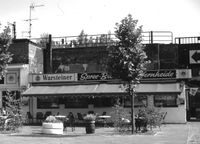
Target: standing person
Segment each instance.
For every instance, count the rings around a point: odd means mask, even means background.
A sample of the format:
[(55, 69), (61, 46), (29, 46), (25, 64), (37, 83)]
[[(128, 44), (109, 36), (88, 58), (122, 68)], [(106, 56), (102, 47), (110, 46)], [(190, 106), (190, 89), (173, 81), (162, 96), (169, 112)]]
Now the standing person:
[(69, 112), (68, 118), (69, 120), (70, 127), (72, 128), (72, 132), (75, 131), (75, 120), (74, 116), (72, 112)]

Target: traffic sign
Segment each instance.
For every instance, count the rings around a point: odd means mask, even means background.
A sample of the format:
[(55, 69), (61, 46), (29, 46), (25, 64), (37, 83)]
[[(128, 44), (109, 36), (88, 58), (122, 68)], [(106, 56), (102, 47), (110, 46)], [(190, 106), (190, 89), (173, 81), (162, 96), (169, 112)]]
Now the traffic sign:
[(190, 64), (200, 64), (200, 50), (190, 50), (189, 53)]

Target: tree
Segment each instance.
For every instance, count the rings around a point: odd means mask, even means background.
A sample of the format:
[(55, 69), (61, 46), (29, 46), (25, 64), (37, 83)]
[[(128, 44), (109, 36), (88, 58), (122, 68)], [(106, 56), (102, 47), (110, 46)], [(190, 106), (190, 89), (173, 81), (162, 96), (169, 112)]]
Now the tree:
[(87, 34), (85, 34), (84, 30), (82, 30), (77, 39), (79, 47), (80, 46), (83, 44), (86, 44), (88, 40), (87, 38)]
[(24, 121), (23, 117), (22, 116), (22, 105), (21, 100), (19, 96), (17, 96), (17, 92), (13, 92), (9, 90), (8, 90), (3, 94), (3, 98), (4, 102), (3, 105), (6, 111), (7, 115), (6, 121), (2, 124), (1, 123), (2, 128), (0, 130), (15, 131), (20, 127), (21, 127)]
[(48, 33), (44, 33), (40, 35), (40, 39), (39, 40), (38, 39), (36, 43), (42, 47), (42, 48), (46, 48), (46, 44), (48, 43), (49, 39), (49, 34)]
[[(0, 77), (4, 76), (6, 72), (7, 63), (8, 65), (12, 60), (12, 55), (8, 50), (9, 46), (11, 42), (11, 31), (9, 26), (5, 26), (5, 29), (4, 27), (3, 32), (0, 32)], [(1, 27), (0, 28), (1, 31)], [(0, 25), (1, 26), (1, 23)]]
[(144, 45), (140, 42), (142, 42), (142, 26), (137, 27), (137, 25), (138, 21), (133, 19), (131, 14), (130, 16), (130, 13), (128, 16), (121, 20), (121, 23), (116, 23), (115, 34), (115, 35), (118, 40), (116, 46), (109, 47), (108, 50), (109, 54), (108, 55), (108, 65), (107, 69), (110, 74), (115, 78), (118, 78), (122, 80), (131, 99), (131, 112), (132, 130), (132, 134), (134, 131), (134, 122), (135, 124), (134, 115), (134, 101), (135, 89), (136, 87), (143, 75), (145, 70), (145, 66), (148, 62), (146, 54), (144, 51)]
[[(5, 75), (6, 71), (7, 64), (9, 64), (12, 60), (12, 55), (8, 50), (10, 44), (12, 39), (11, 40), (11, 35), (10, 33), (11, 31), (9, 26), (5, 26), (2, 33), (1, 31), (0, 34), (0, 77), (2, 77)], [(20, 116), (19, 109), (20, 111), (20, 101), (15, 99), (15, 95), (13, 93), (13, 95), (9, 92), (2, 98), (4, 99), (6, 104), (5, 107), (7, 112), (9, 112), (9, 116), (7, 120), (8, 123), (5, 122), (6, 126), (6, 130), (8, 127), (9, 131), (11, 127), (12, 131), (13, 130), (21, 124), (22, 123), (18, 123)], [(9, 124), (9, 125), (6, 124), (10, 123)]]

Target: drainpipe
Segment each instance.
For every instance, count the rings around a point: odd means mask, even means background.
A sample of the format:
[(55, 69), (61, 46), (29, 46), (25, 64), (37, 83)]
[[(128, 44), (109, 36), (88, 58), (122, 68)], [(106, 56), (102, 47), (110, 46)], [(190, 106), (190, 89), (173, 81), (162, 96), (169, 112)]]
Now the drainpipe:
[(150, 31), (150, 43), (153, 44), (153, 31)]
[(51, 43), (52, 39), (51, 41), (52, 38), (50, 34), (49, 37), (48, 41), (46, 45), (46, 49), (44, 51), (45, 55), (44, 53), (44, 73), (52, 73), (52, 52)]
[(49, 73), (52, 73), (52, 49), (51, 45), (52, 41), (52, 37), (53, 36), (49, 35)]

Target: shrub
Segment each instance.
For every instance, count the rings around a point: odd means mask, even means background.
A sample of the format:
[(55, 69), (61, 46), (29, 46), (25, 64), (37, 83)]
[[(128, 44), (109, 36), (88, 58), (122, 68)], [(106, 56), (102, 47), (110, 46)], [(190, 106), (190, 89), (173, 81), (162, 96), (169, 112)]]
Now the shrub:
[[(148, 127), (149, 127), (151, 131), (153, 127), (160, 127), (162, 123), (162, 114), (159, 110), (159, 109), (152, 108), (148, 108), (144, 107), (145, 108), (140, 108), (138, 112), (138, 116), (142, 118), (142, 120), (141, 124), (140, 124), (142, 128), (142, 132), (144, 132), (148, 131)], [(113, 109), (112, 113), (111, 111), (112, 121), (114, 124), (115, 129), (119, 132), (126, 132), (130, 129), (131, 123), (131, 116), (130, 112), (126, 109), (123, 108), (125, 107), (118, 105), (120, 104), (116, 104), (113, 108)]]
[(25, 117), (23, 117), (22, 109), (21, 106), (22, 108), (22, 103), (20, 98), (17, 98), (16, 93), (10, 92), (12, 91), (7, 90), (5, 94), (3, 95), (4, 109), (5, 107), (7, 117), (3, 122), (1, 121), (2, 125), (1, 123), (1, 128), (0, 130), (12, 131), (16, 131), (18, 128), (22, 126), (25, 120)]
[(57, 119), (53, 116), (49, 115), (51, 116), (48, 116), (44, 122), (49, 123), (61, 123), (63, 122)]
[(113, 109), (111, 113), (112, 121), (116, 130), (119, 132), (125, 132), (129, 130), (130, 124), (127, 122), (126, 121), (131, 119), (131, 115), (129, 111), (125, 109), (123, 108), (125, 107), (118, 105), (120, 104), (116, 104), (112, 109)]
[(162, 113), (158, 110), (160, 109), (150, 108), (141, 108), (140, 110), (139, 108), (138, 116), (143, 117), (145, 121), (147, 126), (149, 126), (152, 131), (153, 126), (154, 127), (158, 127), (156, 126), (160, 127), (162, 123)]
[(95, 121), (96, 120), (96, 116), (93, 114), (87, 114), (86, 117), (85, 115), (83, 119), (86, 121)]

